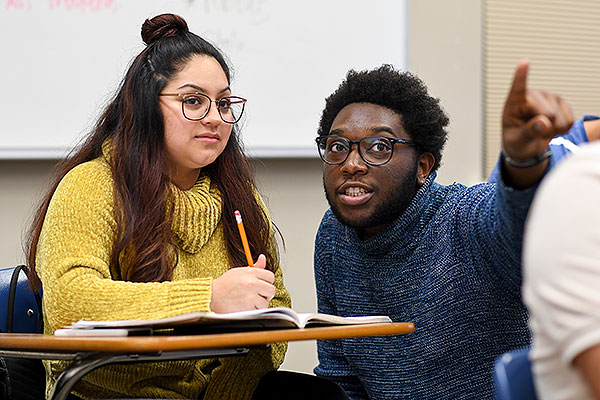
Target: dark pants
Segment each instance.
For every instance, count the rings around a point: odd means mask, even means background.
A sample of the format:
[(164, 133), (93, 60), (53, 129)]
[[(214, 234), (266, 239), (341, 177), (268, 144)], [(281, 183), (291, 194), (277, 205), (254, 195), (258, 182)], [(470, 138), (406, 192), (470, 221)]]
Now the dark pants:
[(284, 371), (272, 371), (263, 376), (260, 381), (258, 386), (253, 395), (252, 400), (272, 400), (285, 398), (287, 400), (315, 400), (319, 399), (336, 400), (347, 400), (349, 399), (343, 389), (334, 382), (325, 378), (307, 374)]
[[(263, 400), (280, 399), (284, 398), (287, 400), (316, 400), (320, 399), (333, 400), (348, 400), (348, 397), (341, 387), (332, 381), (322, 377), (301, 373), (285, 371), (271, 371), (261, 378), (258, 386), (253, 395), (252, 400)], [(82, 400), (71, 393), (67, 400)]]

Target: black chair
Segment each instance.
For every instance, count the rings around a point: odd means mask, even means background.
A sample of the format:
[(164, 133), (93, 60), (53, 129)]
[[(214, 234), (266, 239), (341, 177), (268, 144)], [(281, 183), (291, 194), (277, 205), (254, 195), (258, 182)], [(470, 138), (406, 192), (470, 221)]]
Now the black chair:
[[(0, 332), (7, 333), (41, 333), (43, 329), (41, 294), (31, 290), (28, 282), (26, 266), (22, 265), (12, 268), (0, 269)], [(41, 360), (37, 359), (6, 357), (0, 357), (0, 400), (37, 400), (45, 398), (45, 371)]]

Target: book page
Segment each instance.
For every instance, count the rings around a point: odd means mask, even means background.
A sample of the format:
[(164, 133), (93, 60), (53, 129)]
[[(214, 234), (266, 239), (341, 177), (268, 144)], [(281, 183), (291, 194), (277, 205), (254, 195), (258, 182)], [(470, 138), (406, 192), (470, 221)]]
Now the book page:
[(270, 308), (237, 312), (229, 313), (218, 313), (192, 312), (164, 318), (160, 319), (146, 320), (129, 320), (95, 321), (81, 320), (72, 324), (70, 328), (79, 329), (110, 328), (149, 327), (164, 327), (198, 323), (215, 323), (223, 321), (239, 321), (263, 319), (284, 320), (297, 324), (296, 312), (291, 309), (283, 307)]
[(298, 313), (299, 327), (304, 327), (314, 325), (331, 325), (329, 324), (340, 325), (364, 324), (371, 323), (389, 323), (393, 321), (387, 316), (357, 316), (347, 317), (325, 314), (303, 313)]
[(224, 328), (232, 329), (237, 328), (259, 329), (280, 328), (302, 328), (308, 325), (343, 325), (373, 323), (383, 323), (392, 322), (388, 316), (373, 316), (343, 317), (325, 314), (307, 313), (298, 313), (289, 308), (283, 307), (269, 308), (229, 313), (214, 313), (194, 312), (158, 319), (146, 320), (87, 321), (83, 320), (74, 323), (66, 329), (80, 330), (103, 329), (120, 329), (145, 328), (156, 329), (177, 328), (202, 329), (210, 327), (215, 329)]

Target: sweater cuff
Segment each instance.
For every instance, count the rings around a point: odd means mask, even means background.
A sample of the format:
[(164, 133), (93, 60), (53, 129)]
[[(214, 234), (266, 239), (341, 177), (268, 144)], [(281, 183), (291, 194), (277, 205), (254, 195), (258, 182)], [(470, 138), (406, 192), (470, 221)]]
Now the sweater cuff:
[(212, 293), (212, 278), (200, 278), (183, 281), (174, 281), (169, 294), (167, 297), (168, 301), (168, 308), (173, 315), (181, 314), (195, 311), (210, 312), (210, 305)]
[(498, 172), (496, 179), (489, 182), (494, 182), (502, 186), (504, 190), (518, 192), (525, 192), (523, 193), (531, 192), (535, 192), (540, 183), (548, 173), (555, 165), (558, 161), (556, 156), (552, 153), (550, 153), (549, 162), (548, 166), (546, 170), (543, 175), (537, 183), (528, 188), (522, 189), (515, 189), (512, 187), (507, 185), (504, 178), (505, 173), (502, 161), (502, 154), (499, 155), (498, 160), (496, 165)]

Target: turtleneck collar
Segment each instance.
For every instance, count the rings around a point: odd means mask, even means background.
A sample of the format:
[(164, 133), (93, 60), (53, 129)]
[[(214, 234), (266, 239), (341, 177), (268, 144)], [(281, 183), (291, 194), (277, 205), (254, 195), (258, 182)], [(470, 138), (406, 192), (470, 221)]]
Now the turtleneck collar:
[(198, 253), (210, 238), (219, 223), (221, 219), (222, 205), (222, 199), (221, 194), (216, 185), (212, 184), (208, 176), (201, 174), (198, 180), (193, 187), (187, 190), (178, 189), (174, 184), (170, 184), (173, 213), (172, 231), (175, 237), (175, 243), (184, 251), (194, 254)]
[(417, 238), (425, 224), (423, 216), (428, 203), (428, 199), (437, 174), (434, 172), (430, 174), (425, 182), (417, 192), (404, 212), (387, 226), (387, 227), (373, 236), (362, 240), (359, 236), (358, 230), (354, 228), (345, 227), (347, 239), (361, 250), (368, 254), (375, 255), (387, 253), (391, 251), (400, 252), (410, 252), (417, 242)]

